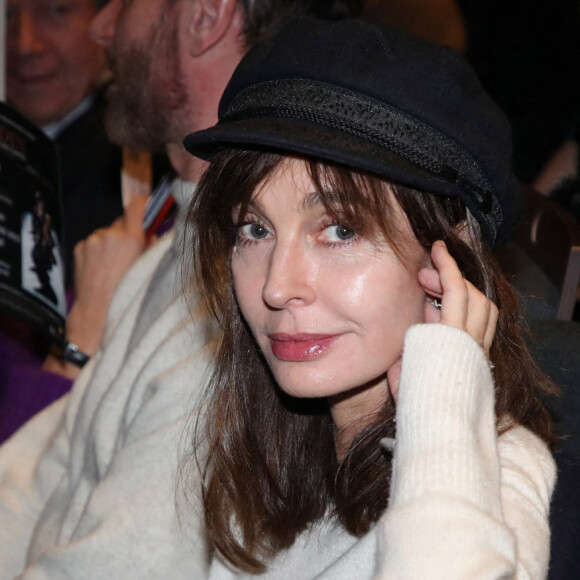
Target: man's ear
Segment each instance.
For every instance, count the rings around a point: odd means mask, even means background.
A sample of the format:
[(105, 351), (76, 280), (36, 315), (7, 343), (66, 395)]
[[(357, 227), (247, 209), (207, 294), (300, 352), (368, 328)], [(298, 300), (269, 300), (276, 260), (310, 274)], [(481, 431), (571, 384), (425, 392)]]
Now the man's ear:
[(188, 29), (190, 41), (190, 47), (189, 51), (192, 56), (199, 56), (217, 44), (224, 37), (232, 23), (235, 13), (237, 0), (189, 0), (192, 2), (191, 17)]

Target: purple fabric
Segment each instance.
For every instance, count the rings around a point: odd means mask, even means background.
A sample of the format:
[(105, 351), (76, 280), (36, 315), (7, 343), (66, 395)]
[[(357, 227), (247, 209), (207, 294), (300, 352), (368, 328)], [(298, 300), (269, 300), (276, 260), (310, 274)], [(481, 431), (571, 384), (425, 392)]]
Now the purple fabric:
[[(0, 326), (0, 444), (4, 441), (34, 415), (69, 391), (73, 382), (67, 378), (42, 370), (42, 364), (47, 354), (47, 347), (43, 340), (28, 326), (17, 320), (5, 315), (1, 315)], [(74, 293), (68, 292), (67, 299), (69, 306), (74, 299)]]
[(4, 365), (4, 361), (0, 361), (0, 444), (9, 437), (22, 425), (34, 415), (69, 391), (72, 384), (71, 380), (56, 374), (43, 371), (40, 365), (32, 366), (17, 364)]

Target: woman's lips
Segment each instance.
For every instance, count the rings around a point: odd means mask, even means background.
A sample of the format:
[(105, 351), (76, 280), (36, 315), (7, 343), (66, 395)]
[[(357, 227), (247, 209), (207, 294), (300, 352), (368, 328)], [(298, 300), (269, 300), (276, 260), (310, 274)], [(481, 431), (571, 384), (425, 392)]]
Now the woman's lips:
[(268, 335), (274, 356), (281, 360), (297, 362), (309, 360), (320, 355), (326, 351), (333, 342), (339, 338), (342, 334), (310, 334), (302, 333), (296, 334), (274, 333)]

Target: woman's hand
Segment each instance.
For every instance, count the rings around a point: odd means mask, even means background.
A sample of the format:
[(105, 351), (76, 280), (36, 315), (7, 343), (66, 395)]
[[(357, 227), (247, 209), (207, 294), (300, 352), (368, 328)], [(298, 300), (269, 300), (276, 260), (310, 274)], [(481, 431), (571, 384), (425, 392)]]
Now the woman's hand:
[(499, 314), (497, 306), (492, 302), (470, 282), (464, 279), (455, 261), (449, 253), (444, 242), (438, 241), (432, 245), (431, 257), (434, 268), (424, 268), (419, 271), (418, 276), (419, 282), (427, 294), (441, 300), (441, 306), (439, 310), (433, 303), (427, 302), (425, 306), (425, 322), (438, 322), (452, 326), (465, 331), (476, 341), (480, 344), (488, 358), (492, 342), (494, 337)]
[[(426, 301), (425, 308), (425, 322), (446, 324), (467, 332), (483, 349), (488, 359), (490, 350), (495, 334), (499, 312), (497, 306), (492, 302), (470, 282), (464, 279), (455, 261), (449, 253), (444, 241), (437, 241), (432, 245), (431, 256), (433, 268), (423, 268), (418, 273), (418, 280), (427, 295), (441, 301), (441, 307), (436, 307), (433, 300)], [(395, 400), (398, 392), (402, 361), (401, 359), (387, 371), (389, 389)]]

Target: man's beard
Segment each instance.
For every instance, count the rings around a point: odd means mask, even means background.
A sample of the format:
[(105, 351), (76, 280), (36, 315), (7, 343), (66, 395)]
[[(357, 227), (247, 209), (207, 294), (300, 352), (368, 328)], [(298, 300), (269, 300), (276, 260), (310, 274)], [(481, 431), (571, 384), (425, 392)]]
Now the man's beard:
[(157, 34), (153, 34), (147, 46), (132, 47), (121, 54), (107, 56), (115, 80), (107, 92), (108, 104), (105, 119), (107, 132), (111, 140), (122, 146), (144, 151), (164, 151), (168, 143), (181, 139), (186, 133), (185, 128), (180, 121), (186, 107), (187, 95), (180, 66), (176, 32), (157, 29)]

